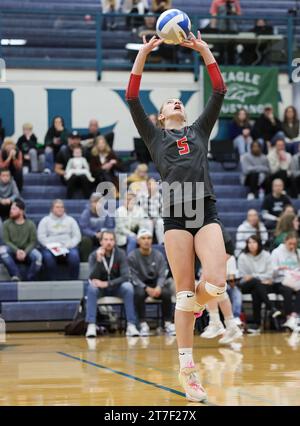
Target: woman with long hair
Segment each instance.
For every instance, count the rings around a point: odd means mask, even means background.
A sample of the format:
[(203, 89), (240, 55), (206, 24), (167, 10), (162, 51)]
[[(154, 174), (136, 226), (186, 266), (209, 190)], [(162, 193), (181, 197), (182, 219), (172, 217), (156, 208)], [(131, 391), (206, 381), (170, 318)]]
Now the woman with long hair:
[(298, 234), (299, 228), (299, 220), (297, 215), (293, 213), (287, 213), (281, 215), (278, 220), (274, 234), (274, 239), (273, 243), (272, 248), (273, 249), (277, 247), (281, 244), (284, 243), (285, 238), (289, 233), (293, 232), (297, 234)]
[(9, 170), (17, 185), (19, 191), (22, 191), (23, 183), (23, 158), (22, 153), (17, 147), (14, 141), (9, 138), (5, 138), (0, 150), (0, 168)]
[[(139, 87), (145, 63), (150, 52), (163, 42), (154, 36), (147, 42), (145, 38), (134, 63), (126, 93), (126, 97), (134, 123), (147, 146), (157, 169), (162, 177), (164, 213), (165, 248), (176, 286), (175, 323), (180, 367), (179, 380), (188, 399), (192, 401), (203, 401), (208, 397), (200, 382), (199, 373), (195, 366), (193, 356), (194, 314), (201, 314), (208, 301), (226, 293), (226, 255), (221, 223), (219, 221), (215, 203), (216, 199), (211, 182), (207, 157), (209, 137), (215, 123), (218, 118), (226, 91), (226, 87), (216, 61), (207, 44), (201, 38), (199, 31), (197, 39), (191, 32), (188, 40), (180, 44), (201, 54), (206, 66), (213, 86), (213, 92), (202, 113), (192, 125), (188, 125), (184, 104), (178, 99), (172, 97), (163, 103), (159, 115), (160, 128), (154, 126), (146, 114), (139, 100)], [(195, 254), (199, 259), (202, 266), (201, 282), (195, 287)], [(173, 191), (168, 191), (168, 187), (172, 187)]]

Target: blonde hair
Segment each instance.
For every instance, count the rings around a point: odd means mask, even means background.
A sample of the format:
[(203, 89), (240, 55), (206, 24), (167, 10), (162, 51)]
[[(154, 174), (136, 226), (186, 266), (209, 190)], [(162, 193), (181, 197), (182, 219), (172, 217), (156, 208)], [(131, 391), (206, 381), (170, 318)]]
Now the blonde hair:
[(33, 130), (33, 125), (31, 123), (27, 122), (28, 123), (24, 123), (22, 127), (24, 131), (25, 128), (31, 129), (29, 130)]
[(274, 234), (276, 236), (280, 235), (281, 233), (288, 232), (288, 233), (294, 231), (293, 221), (294, 221), (297, 216), (293, 213), (287, 213), (289, 214), (284, 214), (280, 216), (278, 221), (276, 227)]
[[(164, 123), (165, 119), (162, 119), (164, 120), (159, 119), (159, 117), (162, 113), (164, 107), (166, 103), (166, 101), (165, 101), (160, 108), (159, 113), (157, 119), (158, 123), (158, 127), (163, 128), (164, 128)], [(184, 115), (184, 121), (187, 122), (187, 118), (185, 112)]]
[(91, 151), (92, 155), (94, 156), (98, 156), (99, 154), (98, 143), (100, 140), (104, 140), (106, 147), (104, 153), (108, 155), (111, 151), (111, 148), (108, 143), (105, 137), (101, 135), (96, 138), (95, 143)]
[(14, 145), (12, 146), (16, 147), (16, 145), (13, 139), (11, 138), (5, 138), (3, 143), (1, 147), (1, 148), (2, 151), (6, 150), (9, 145)]

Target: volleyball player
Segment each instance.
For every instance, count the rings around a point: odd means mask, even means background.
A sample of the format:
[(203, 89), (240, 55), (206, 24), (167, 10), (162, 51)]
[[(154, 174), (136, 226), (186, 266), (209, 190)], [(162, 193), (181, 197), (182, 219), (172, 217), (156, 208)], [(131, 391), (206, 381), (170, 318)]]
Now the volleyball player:
[[(219, 68), (211, 51), (198, 32), (197, 39), (191, 32), (189, 40), (183, 42), (182, 46), (195, 50), (202, 56), (212, 83), (213, 92), (201, 115), (192, 125), (188, 126), (184, 107), (180, 99), (169, 99), (162, 105), (159, 115), (160, 128), (154, 126), (147, 116), (138, 98), (141, 78), (146, 60), (151, 51), (163, 42), (154, 36), (148, 43), (144, 37), (144, 43), (135, 60), (126, 93), (126, 97), (134, 123), (146, 144), (163, 181), (169, 184), (176, 182), (182, 187), (183, 198), (179, 201), (174, 194), (170, 196), (168, 215), (164, 214), (165, 248), (176, 286), (175, 322), (180, 365), (179, 380), (185, 391), (187, 399), (194, 401), (203, 401), (208, 397), (201, 384), (198, 371), (195, 367), (193, 356), (194, 313), (201, 312), (208, 301), (226, 293), (226, 255), (222, 231), (215, 204), (216, 199), (209, 174), (207, 157), (209, 136), (218, 117), (226, 90)], [(194, 277), (194, 263), (195, 253), (202, 264), (202, 280), (195, 290)], [(187, 210), (200, 205), (202, 200), (203, 214), (202, 222), (199, 226), (189, 225), (190, 221), (198, 222), (199, 211), (196, 211), (192, 218)], [(195, 183), (204, 181), (204, 191), (200, 196)], [(192, 182), (192, 190), (184, 192), (184, 182)], [(178, 218), (177, 206), (183, 208), (183, 214)]]

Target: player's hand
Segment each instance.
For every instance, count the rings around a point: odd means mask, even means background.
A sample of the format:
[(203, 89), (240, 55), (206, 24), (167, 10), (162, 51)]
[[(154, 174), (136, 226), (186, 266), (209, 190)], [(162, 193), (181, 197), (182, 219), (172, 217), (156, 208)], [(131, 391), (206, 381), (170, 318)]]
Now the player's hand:
[(158, 38), (155, 36), (154, 36), (147, 42), (146, 38), (147, 37), (143, 36), (143, 45), (140, 50), (141, 51), (145, 53), (147, 55), (153, 50), (157, 47), (163, 43), (163, 40)]
[(200, 31), (198, 31), (197, 34), (197, 39), (196, 36), (191, 32), (190, 31), (189, 38), (181, 43), (180, 44), (181, 46), (186, 47), (199, 52), (201, 53), (206, 50), (209, 49), (208, 44), (202, 40)]

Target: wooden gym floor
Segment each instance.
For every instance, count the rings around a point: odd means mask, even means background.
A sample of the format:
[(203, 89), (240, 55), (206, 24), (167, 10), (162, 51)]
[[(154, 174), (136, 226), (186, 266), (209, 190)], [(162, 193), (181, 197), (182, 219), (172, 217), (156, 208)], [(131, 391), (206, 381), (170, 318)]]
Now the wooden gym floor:
[[(0, 405), (121, 405), (148, 405), (152, 406), (195, 405), (186, 401), (177, 381), (177, 352), (175, 338), (163, 336), (153, 336), (149, 338), (101, 337), (88, 343), (84, 337), (65, 337), (62, 333), (54, 332), (42, 333), (12, 333), (7, 335), (6, 343), (0, 344)], [(218, 345), (217, 340), (205, 340), (195, 335), (195, 359), (200, 370), (203, 384), (206, 388), (209, 396), (208, 405), (300, 405), (300, 339), (292, 335), (281, 333), (252, 336), (246, 335), (242, 340), (231, 347)]]

